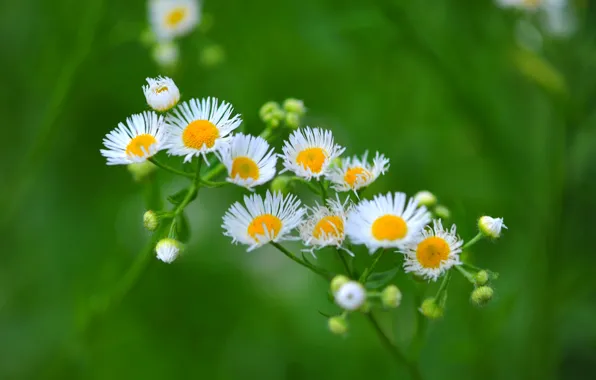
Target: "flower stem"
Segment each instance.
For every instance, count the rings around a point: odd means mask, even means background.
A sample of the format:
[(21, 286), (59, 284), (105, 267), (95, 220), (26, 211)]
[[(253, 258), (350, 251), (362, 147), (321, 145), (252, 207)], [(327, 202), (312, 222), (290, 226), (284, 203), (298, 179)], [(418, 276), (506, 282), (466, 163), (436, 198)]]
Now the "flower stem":
[(360, 283), (363, 284), (365, 283), (368, 277), (373, 271), (380, 259), (383, 255), (386, 250), (382, 249), (379, 253), (374, 259), (370, 267), (366, 268), (360, 277), (359, 280)]
[(149, 161), (160, 168), (170, 172), (177, 175), (183, 176), (189, 178), (194, 178), (194, 176), (192, 173), (188, 173), (174, 168), (163, 163), (159, 161), (154, 157), (152, 157), (147, 160)]
[(336, 249), (336, 251), (345, 269), (348, 276), (351, 277), (353, 276), (352, 269), (351, 271), (350, 266), (340, 249)]
[(321, 196), (323, 204), (324, 206), (326, 203), (328, 194), (327, 193), (327, 189), (324, 183), (324, 181), (322, 178), (319, 182), (319, 183), (321, 190)]
[(454, 267), (469, 281), (473, 284), (476, 284), (476, 281), (473, 275), (463, 268), (463, 267), (459, 265)]
[(200, 186), (200, 180), (201, 182), (200, 173), (201, 169), (203, 160), (199, 157), (197, 161), (197, 166), (195, 174), (193, 176), (193, 182), (189, 188), (185, 197), (182, 202), (178, 205), (174, 211), (174, 215), (178, 215), (183, 212), (184, 208), (195, 199), (198, 193)]
[(477, 235), (465, 244), (462, 248), (462, 250), (464, 250), (472, 246), (485, 237), (484, 236), (482, 233), (478, 233)]
[(331, 280), (331, 274), (322, 269), (317, 267), (306, 261), (302, 260), (294, 255), (293, 253), (278, 243), (273, 241), (269, 243), (276, 248), (289, 258), (299, 264), (309, 269), (320, 276), (327, 280)]
[(417, 365), (414, 363), (409, 361), (403, 353), (391, 342), (387, 336), (383, 331), (377, 321), (373, 315), (369, 313), (366, 315), (368, 320), (373, 327), (378, 337), (383, 345), (390, 353), (398, 363), (406, 367), (410, 375), (413, 380), (422, 380), (422, 377)]

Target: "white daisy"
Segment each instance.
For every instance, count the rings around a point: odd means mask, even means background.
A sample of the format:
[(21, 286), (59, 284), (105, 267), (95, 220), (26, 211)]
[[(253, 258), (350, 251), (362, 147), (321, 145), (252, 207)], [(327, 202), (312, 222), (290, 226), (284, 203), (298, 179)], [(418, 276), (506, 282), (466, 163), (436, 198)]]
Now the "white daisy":
[(363, 305), (366, 300), (366, 291), (363, 286), (359, 283), (355, 281), (349, 281), (340, 287), (338, 291), (334, 294), (334, 298), (337, 305), (346, 310), (353, 311), (359, 309)]
[(250, 189), (254, 187), (265, 183), (269, 181), (275, 176), (277, 159), (273, 149), (269, 150), (270, 146), (264, 138), (241, 134), (237, 134), (232, 139), (230, 144), (223, 149), (219, 154), (221, 162), (226, 166), (229, 175), (228, 181), (243, 187)]
[(330, 199), (327, 200), (327, 206), (322, 206), (317, 203), (315, 207), (307, 208), (310, 212), (306, 220), (299, 228), (301, 238), (306, 246), (312, 246), (311, 253), (315, 250), (328, 246), (335, 246), (340, 248), (345, 238), (345, 225), (350, 207), (348, 204), (349, 198), (344, 203), (340, 202), (339, 197), (336, 196), (336, 200)]
[(170, 238), (164, 238), (157, 243), (155, 248), (158, 259), (168, 264), (173, 262), (178, 256), (180, 252), (180, 244), (177, 240)]
[(160, 77), (154, 78), (145, 78), (148, 84), (142, 87), (148, 104), (152, 109), (162, 112), (169, 110), (177, 104), (180, 98), (180, 92), (173, 80), (168, 77)]
[(117, 128), (107, 134), (103, 141), (104, 146), (108, 149), (100, 150), (101, 154), (107, 158), (107, 165), (116, 165), (138, 163), (143, 162), (161, 150), (166, 142), (166, 129), (164, 120), (162, 116), (158, 116), (156, 113), (147, 111), (143, 113), (133, 115), (126, 120), (126, 124), (120, 122)]
[(363, 200), (349, 212), (346, 227), (346, 234), (356, 244), (363, 244), (367, 246), (371, 254), (380, 248), (402, 247), (419, 234), (426, 224), (430, 223), (430, 214), (424, 206), (419, 206), (413, 197), (406, 204), (406, 195), (402, 193), (388, 194), (375, 196), (373, 200)]
[(349, 157), (341, 161), (340, 165), (331, 168), (327, 177), (333, 184), (333, 188), (337, 191), (354, 191), (368, 186), (389, 168), (389, 160), (383, 155), (377, 152), (371, 166), (367, 161), (368, 152), (365, 152), (361, 159), (357, 156)]
[(463, 241), (456, 234), (456, 227), (454, 224), (449, 231), (443, 228), (441, 220), (433, 220), (433, 227), (425, 229), (421, 235), (416, 239), (409, 243), (403, 250), (405, 256), (404, 269), (407, 272), (412, 272), (424, 278), (435, 281), (446, 271), (456, 265), (461, 265), (459, 255), (462, 250)]
[(294, 172), (298, 176), (308, 179), (315, 178), (319, 178), (327, 173), (330, 163), (338, 157), (343, 152), (345, 148), (335, 144), (332, 133), (328, 131), (317, 128), (306, 127), (302, 129), (297, 130), (290, 135), (289, 140), (284, 143), (283, 152), (283, 162), (285, 169), (281, 172), (290, 171)]
[(301, 223), (305, 210), (301, 206), (301, 202), (293, 195), (283, 196), (281, 192), (271, 193), (267, 190), (265, 201), (259, 194), (244, 197), (244, 206), (239, 202), (234, 203), (224, 215), (223, 220), (224, 235), (232, 237), (234, 243), (248, 244), (250, 251), (272, 241), (293, 240), (288, 234)]
[(157, 38), (162, 41), (169, 41), (176, 37), (187, 35), (196, 27), (200, 20), (200, 8), (198, 0), (149, 0), (149, 14), (152, 29)]
[(242, 121), (239, 115), (232, 116), (233, 108), (229, 103), (224, 102), (220, 104), (218, 100), (214, 98), (195, 99), (179, 104), (167, 118), (166, 121), (169, 127), (169, 137), (166, 146), (169, 155), (185, 156), (184, 162), (190, 161), (192, 157), (202, 155), (206, 158), (207, 153), (220, 150), (228, 143), (232, 136), (228, 136), (234, 129), (238, 128)]

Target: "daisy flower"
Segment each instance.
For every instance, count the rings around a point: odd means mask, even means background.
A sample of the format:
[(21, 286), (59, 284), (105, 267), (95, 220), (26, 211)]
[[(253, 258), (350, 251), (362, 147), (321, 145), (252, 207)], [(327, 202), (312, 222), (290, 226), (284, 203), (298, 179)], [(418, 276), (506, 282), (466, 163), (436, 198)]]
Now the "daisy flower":
[(169, 110), (177, 104), (180, 98), (180, 92), (173, 80), (168, 77), (160, 77), (154, 78), (145, 78), (148, 84), (143, 87), (143, 91), (149, 106), (153, 109), (161, 112)]
[(356, 244), (363, 244), (367, 246), (371, 254), (380, 248), (402, 247), (419, 234), (426, 224), (430, 223), (430, 215), (424, 206), (419, 206), (413, 197), (406, 203), (406, 195), (402, 193), (388, 194), (375, 196), (373, 200), (363, 200), (349, 212), (346, 227), (346, 234)]
[(368, 152), (365, 152), (361, 159), (356, 156), (350, 157), (342, 160), (340, 165), (331, 169), (327, 177), (333, 184), (333, 188), (337, 191), (354, 191), (368, 186), (389, 168), (389, 160), (383, 155), (377, 152), (371, 166), (367, 161)]
[(346, 310), (353, 311), (358, 309), (363, 306), (366, 300), (366, 291), (363, 286), (359, 283), (355, 281), (349, 281), (340, 287), (338, 291), (334, 294), (334, 298), (337, 305)]
[(348, 206), (349, 198), (342, 204), (336, 195), (336, 200), (328, 199), (326, 206), (322, 206), (317, 203), (315, 207), (308, 208), (309, 214), (306, 220), (299, 228), (300, 235), (305, 245), (311, 246), (310, 252), (328, 246), (335, 246), (340, 248), (345, 238), (345, 227), (347, 216), (350, 206)]
[(176, 260), (180, 252), (181, 244), (177, 240), (170, 238), (164, 238), (159, 241), (156, 245), (155, 251), (158, 259), (164, 262), (169, 264)]
[(150, 21), (152, 29), (158, 40), (165, 41), (169, 41), (176, 37), (187, 35), (196, 27), (200, 20), (200, 8), (197, 0), (150, 0), (149, 5)]
[(206, 159), (206, 153), (220, 150), (228, 144), (231, 138), (229, 134), (240, 125), (242, 121), (239, 115), (232, 116), (233, 108), (229, 103), (221, 102), (214, 98), (195, 99), (179, 104), (168, 117), (166, 121), (169, 127), (169, 137), (166, 146), (169, 155), (185, 156), (184, 162), (188, 162), (195, 156), (203, 155)]
[(228, 181), (241, 186), (251, 189), (256, 186), (263, 184), (271, 180), (275, 176), (276, 170), (277, 157), (274, 153), (273, 149), (269, 150), (270, 146), (263, 137), (258, 137), (241, 134), (237, 134), (232, 139), (230, 145), (226, 147), (218, 154), (222, 163), (226, 166), (229, 175)]
[(417, 238), (404, 247), (403, 252), (405, 256), (404, 269), (407, 272), (413, 272), (417, 275), (427, 279), (435, 281), (445, 272), (455, 265), (461, 265), (459, 255), (462, 251), (463, 241), (456, 234), (456, 227), (454, 224), (450, 230), (444, 229), (440, 220), (433, 220), (433, 228), (429, 227)]
[(100, 150), (101, 154), (107, 158), (107, 165), (118, 165), (144, 162), (162, 149), (166, 141), (166, 131), (164, 119), (153, 112), (148, 111), (143, 113), (133, 115), (126, 120), (126, 124), (120, 122), (117, 128), (107, 134), (103, 141), (104, 146), (108, 149)]
[(249, 246), (248, 251), (251, 251), (272, 241), (277, 242), (284, 240), (294, 240), (287, 235), (299, 225), (305, 212), (296, 196), (292, 195), (284, 197), (281, 192), (270, 193), (268, 190), (265, 199), (257, 194), (244, 197), (245, 206), (238, 202), (234, 203), (223, 217), (223, 223), (224, 235), (231, 237), (234, 243), (241, 243)]
[(298, 176), (308, 179), (315, 178), (319, 178), (327, 173), (330, 163), (342, 154), (345, 148), (335, 144), (332, 133), (328, 131), (317, 128), (306, 127), (302, 129), (297, 130), (290, 135), (289, 140), (284, 143), (282, 159), (285, 169), (281, 172), (290, 171), (294, 172)]

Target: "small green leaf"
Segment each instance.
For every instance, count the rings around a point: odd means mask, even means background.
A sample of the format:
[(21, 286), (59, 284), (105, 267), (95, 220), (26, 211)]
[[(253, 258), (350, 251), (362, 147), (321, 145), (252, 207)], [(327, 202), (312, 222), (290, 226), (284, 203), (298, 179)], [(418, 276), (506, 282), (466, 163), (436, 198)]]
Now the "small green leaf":
[(396, 267), (390, 270), (382, 272), (377, 272), (370, 275), (365, 285), (368, 288), (372, 289), (376, 289), (384, 286), (390, 283), (399, 271), (400, 267)]
[(190, 229), (188, 220), (186, 216), (182, 213), (177, 217), (176, 230), (178, 238), (178, 240), (184, 243), (188, 242), (190, 238)]
[(168, 201), (174, 205), (179, 205), (183, 201), (187, 194), (188, 190), (189, 189), (182, 189), (174, 194), (167, 197)]

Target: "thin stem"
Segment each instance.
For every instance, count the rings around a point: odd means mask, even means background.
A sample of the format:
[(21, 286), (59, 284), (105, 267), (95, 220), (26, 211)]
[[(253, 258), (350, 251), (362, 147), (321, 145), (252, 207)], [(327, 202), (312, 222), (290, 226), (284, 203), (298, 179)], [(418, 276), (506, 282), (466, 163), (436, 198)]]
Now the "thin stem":
[(271, 241), (270, 244), (277, 248), (280, 251), (289, 258), (295, 262), (303, 266), (324, 278), (324, 279), (329, 280), (331, 279), (331, 275), (322, 269), (315, 266), (306, 261), (302, 260), (297, 257), (290, 251), (278, 243)]
[(317, 195), (321, 195), (321, 193), (320, 189), (316, 185), (309, 181), (303, 178), (299, 177), (293, 177), (292, 176), (291, 181), (294, 181), (299, 182), (307, 186), (311, 191)]
[(465, 244), (462, 248), (462, 250), (464, 250), (472, 246), (485, 237), (484, 236), (482, 233), (478, 233), (477, 235)]
[(462, 266), (459, 265), (455, 267), (465, 278), (473, 284), (476, 284), (476, 281), (473, 275), (464, 269)]
[(413, 380), (422, 380), (422, 377), (417, 365), (409, 361), (406, 357), (389, 339), (383, 331), (377, 321), (371, 313), (366, 315), (368, 320), (373, 327), (383, 345), (390, 353), (398, 363), (406, 367), (410, 375)]
[(385, 249), (384, 249), (379, 252), (379, 253), (374, 259), (370, 267), (366, 268), (360, 277), (359, 280), (360, 283), (365, 283), (368, 277), (373, 271), (380, 259), (383, 255), (385, 251)]
[[(420, 355), (424, 341), (425, 336), (428, 325), (428, 321), (421, 312), (416, 308), (415, 310), (416, 326), (416, 332), (411, 343), (410, 347), (411, 357), (417, 361)], [(424, 293), (424, 288), (417, 287), (417, 291), (415, 293), (415, 305), (421, 305)]]
[(352, 277), (352, 272), (350, 268), (350, 266), (340, 249), (336, 249), (336, 251), (345, 269), (348, 276)]
[(214, 182), (203, 179), (200, 180), (201, 185), (203, 185), (206, 187), (215, 188), (224, 186), (229, 184), (231, 183), (226, 181), (218, 182)]
[(159, 161), (154, 157), (152, 157), (147, 160), (149, 161), (160, 168), (170, 172), (177, 175), (183, 176), (189, 178), (194, 178), (194, 174), (185, 172), (174, 168), (163, 163)]
[(185, 197), (182, 202), (178, 205), (174, 211), (174, 215), (178, 215), (183, 211), (186, 206), (196, 198), (198, 191), (200, 187), (200, 180), (201, 182), (200, 173), (201, 169), (203, 160), (199, 157), (198, 159), (196, 171), (193, 177), (193, 183), (189, 188)]
[(451, 279), (452, 273), (450, 269), (443, 278), (442, 282), (438, 291), (435, 297), (435, 301), (442, 307), (444, 306), (446, 299), (445, 295), (447, 291), (448, 285)]
[(324, 183), (324, 181), (322, 178), (319, 182), (320, 187), (321, 189), (321, 193), (320, 193), (323, 203), (323, 205), (325, 205), (327, 200), (327, 189)]

